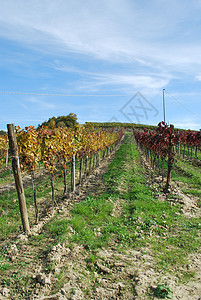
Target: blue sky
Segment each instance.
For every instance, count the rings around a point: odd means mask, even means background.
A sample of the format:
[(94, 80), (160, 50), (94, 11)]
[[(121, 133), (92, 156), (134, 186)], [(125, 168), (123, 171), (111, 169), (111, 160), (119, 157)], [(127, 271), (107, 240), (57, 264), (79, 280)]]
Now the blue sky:
[(77, 114), (80, 124), (89, 121), (104, 121), (139, 122), (143, 124), (156, 124), (163, 119), (163, 89), (165, 89), (166, 115), (166, 121), (178, 127), (197, 130), (201, 128), (201, 0), (195, 0), (140, 0), (44, 0), (0, 0), (0, 114), (0, 129), (6, 130), (6, 123), (14, 123), (22, 128), (29, 125), (36, 126), (53, 116), (67, 115), (71, 112)]

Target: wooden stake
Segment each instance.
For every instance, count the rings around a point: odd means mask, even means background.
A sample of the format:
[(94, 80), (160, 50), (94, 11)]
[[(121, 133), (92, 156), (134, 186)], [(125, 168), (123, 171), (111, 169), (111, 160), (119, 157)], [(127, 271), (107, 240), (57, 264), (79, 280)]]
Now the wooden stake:
[(79, 184), (81, 184), (82, 180), (82, 173), (83, 163), (83, 159), (81, 156), (80, 163), (79, 176)]
[(87, 176), (87, 172), (88, 160), (88, 155), (85, 160), (85, 171), (84, 169), (85, 176)]
[(67, 194), (67, 169), (66, 164), (67, 164), (65, 160), (64, 167), (64, 198)]
[(51, 177), (51, 182), (52, 196), (52, 205), (54, 208), (55, 202), (55, 196), (54, 181), (54, 175), (52, 172)]
[(35, 180), (34, 172), (32, 169), (32, 185), (34, 197), (35, 215), (36, 213), (35, 223), (38, 224), (39, 216), (39, 214), (37, 202), (37, 197), (36, 193)]
[(9, 155), (8, 157), (8, 152), (7, 150), (6, 159), (6, 167), (8, 167), (8, 159)]
[(164, 190), (166, 194), (168, 192), (169, 184), (170, 186), (171, 174), (173, 161), (172, 160), (173, 158), (171, 156), (172, 148), (172, 144), (171, 137), (172, 139), (172, 134), (174, 131), (174, 126), (172, 125), (170, 125), (170, 127), (172, 130), (172, 132), (169, 137), (169, 141), (168, 154), (168, 167), (167, 178), (166, 183), (165, 190)]
[(71, 177), (71, 191), (74, 192), (75, 192), (75, 156), (74, 154), (72, 158), (72, 162)]
[(16, 188), (17, 189), (19, 204), (23, 229), (25, 233), (30, 234), (30, 230), (26, 205), (25, 197), (24, 192), (22, 180), (18, 154), (17, 142), (15, 132), (14, 124), (7, 124), (9, 142), (10, 152), (11, 150), (12, 163), (12, 167), (14, 175)]

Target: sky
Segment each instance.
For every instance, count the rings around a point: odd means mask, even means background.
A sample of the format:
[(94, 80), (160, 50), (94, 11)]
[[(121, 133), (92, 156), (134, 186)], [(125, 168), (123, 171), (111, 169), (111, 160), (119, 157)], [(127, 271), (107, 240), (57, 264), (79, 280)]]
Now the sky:
[(67, 115), (72, 112), (76, 114), (80, 123), (90, 121), (103, 122), (114, 121), (156, 125), (163, 120), (180, 128), (199, 130), (201, 126), (201, 0), (93, 0), (0, 0), (0, 129), (5, 130), (8, 123), (12, 123), (23, 128), (30, 125), (37, 126), (52, 117)]

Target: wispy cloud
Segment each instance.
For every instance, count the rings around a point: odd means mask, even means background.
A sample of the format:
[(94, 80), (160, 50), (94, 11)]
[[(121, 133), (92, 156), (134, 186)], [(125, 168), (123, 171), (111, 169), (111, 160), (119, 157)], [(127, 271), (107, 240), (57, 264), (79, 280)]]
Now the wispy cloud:
[(35, 106), (40, 109), (54, 109), (56, 106), (57, 105), (47, 102), (47, 100), (45, 101), (38, 98), (40, 97), (35, 98), (37, 97), (28, 97), (27, 99), (26, 97), (26, 101), (27, 103), (31, 103)]
[[(14, 2), (11, 0), (6, 1), (1, 1), (1, 15), (0, 19), (1, 25), (0, 35), (9, 38), (19, 40), (24, 43), (41, 49), (41, 45), (48, 51), (54, 51), (80, 53), (84, 55), (91, 55), (99, 59), (103, 59), (112, 61), (138, 63), (142, 65), (153, 65), (158, 64), (181, 70), (188, 67), (192, 64), (199, 64), (201, 49), (201, 45), (197, 42), (191, 40), (193, 35), (200, 32), (196, 25), (200, 25), (198, 17), (200, 13), (201, 8), (195, 7), (195, 3), (180, 0), (176, 1), (162, 1), (154, 0), (144, 5), (139, 5), (137, 1), (110, 0), (110, 2), (103, 0), (101, 3), (90, 0), (86, 0), (84, 6), (82, 1), (69, 2), (63, 0), (57, 1), (37, 1), (39, 0), (25, 2), (21, 0)], [(194, 13), (195, 18), (192, 21), (189, 11)]]
[(144, 92), (148, 92), (152, 94), (156, 94), (160, 90), (169, 83), (173, 76), (167, 73), (158, 73), (151, 71), (146, 75), (147, 71), (142, 72), (142, 68), (138, 70), (139, 69), (132, 70), (132, 68), (128, 68), (118, 73), (104, 72), (91, 72), (84, 69), (68, 66), (63, 65), (60, 63), (52, 66), (54, 68), (65, 73), (74, 73), (79, 74), (80, 78), (76, 86), (77, 90), (86, 90), (97, 91), (103, 88), (112, 87), (112, 90), (120, 91), (125, 92), (126, 90), (128, 94), (134, 92), (136, 89)]
[(195, 79), (199, 81), (201, 81), (201, 74), (200, 74), (196, 76)]
[(152, 90), (152, 93), (157, 93), (160, 89), (168, 84), (168, 79), (157, 77), (142, 75), (129, 75), (102, 74), (93, 74), (95, 75), (90, 77), (92, 78), (82, 81), (79, 87), (80, 89), (91, 90), (100, 90), (108, 87), (108, 90), (112, 85), (112, 90), (117, 90), (125, 93), (126, 92), (130, 94), (138, 90), (145, 93), (149, 91), (149, 94)]
[(186, 129), (196, 130), (199, 130), (200, 128), (200, 124), (198, 123), (193, 122), (189, 121), (190, 122), (177, 122), (173, 125), (177, 128)]
[(18, 105), (22, 107), (24, 110), (28, 111), (32, 110), (33, 111), (38, 111), (43, 112), (41, 111), (51, 110), (56, 108), (56, 105), (52, 103), (47, 99), (45, 100), (40, 98), (42, 97), (38, 96), (20, 96), (20, 99), (19, 96), (15, 96), (15, 100)]

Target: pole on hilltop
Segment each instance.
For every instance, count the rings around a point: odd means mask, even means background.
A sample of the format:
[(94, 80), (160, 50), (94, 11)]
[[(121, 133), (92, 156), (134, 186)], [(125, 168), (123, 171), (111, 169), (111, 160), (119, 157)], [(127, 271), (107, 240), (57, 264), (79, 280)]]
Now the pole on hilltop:
[(166, 123), (165, 112), (165, 89), (163, 89), (163, 117), (164, 123)]

